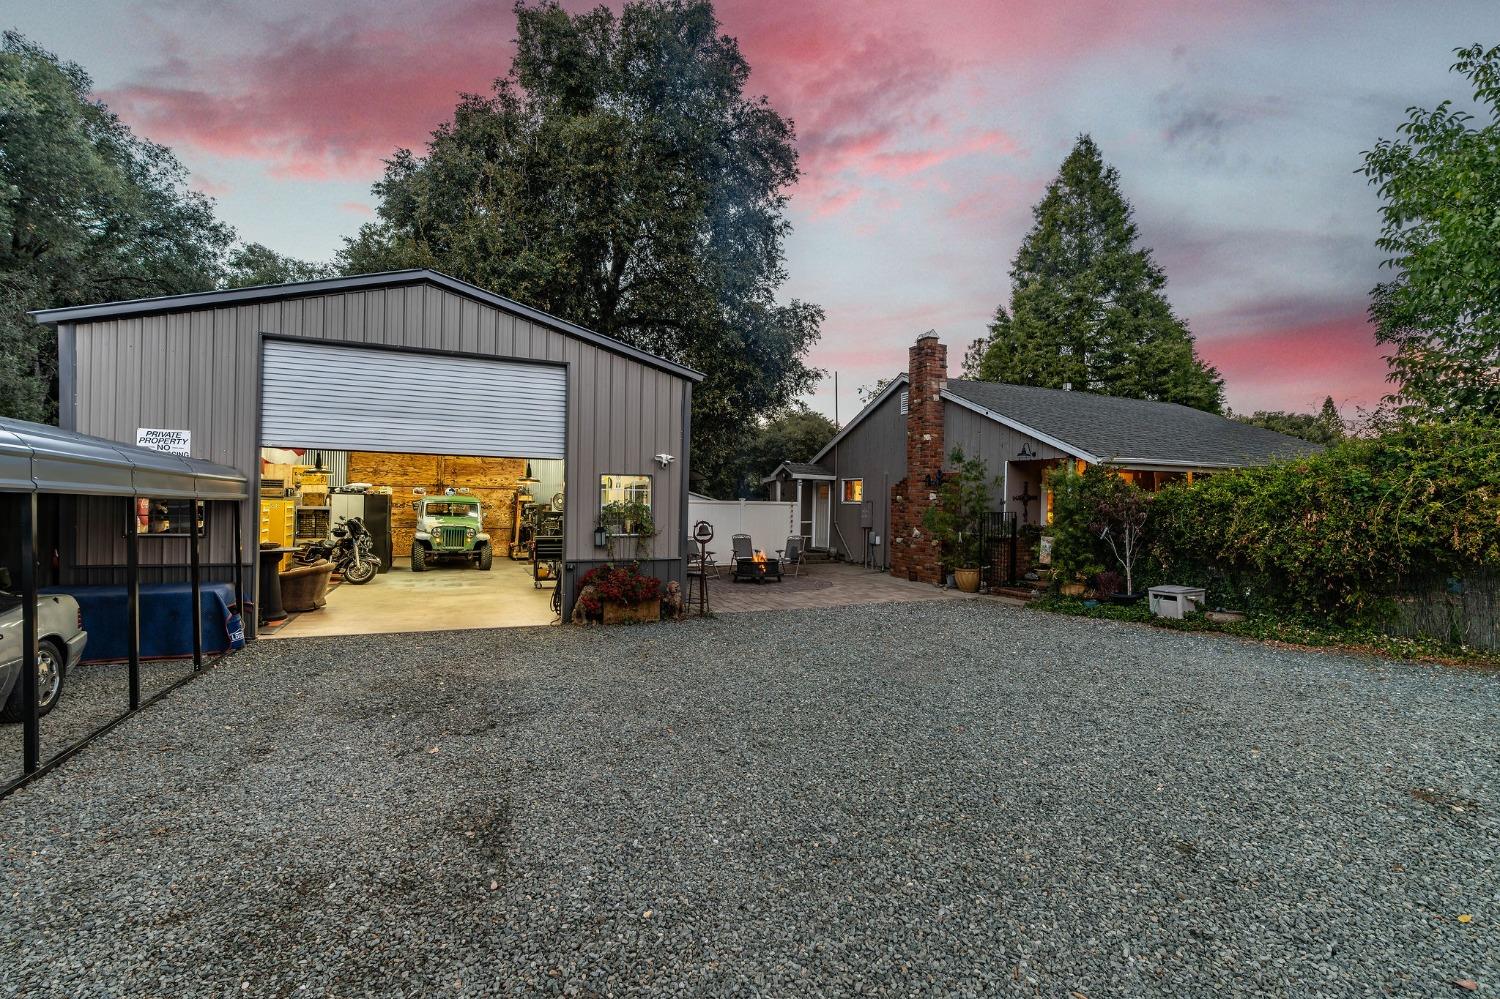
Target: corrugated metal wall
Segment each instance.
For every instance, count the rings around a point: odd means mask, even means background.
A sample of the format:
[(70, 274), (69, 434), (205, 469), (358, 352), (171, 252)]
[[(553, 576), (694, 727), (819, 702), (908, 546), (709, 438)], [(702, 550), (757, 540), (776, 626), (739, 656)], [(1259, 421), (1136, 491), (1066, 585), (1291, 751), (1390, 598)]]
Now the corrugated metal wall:
[[(661, 531), (656, 556), (681, 559), (686, 441), (683, 415), (691, 384), (684, 379), (428, 283), (407, 285), (76, 325), (76, 430), (133, 443), (138, 426), (192, 430), (192, 455), (234, 466), (258, 477), (260, 362), (262, 334), (555, 362), (568, 365), (568, 559), (594, 559), (591, 535), (597, 510), (599, 477), (604, 474), (652, 474), (655, 516)], [(79, 551), (92, 565), (123, 562), (123, 545), (112, 537), (93, 537)], [(214, 528), (209, 560), (230, 561), (230, 531)], [(252, 501), (245, 525), (247, 544), (258, 539)], [(652, 459), (661, 452), (677, 458), (663, 470)]]

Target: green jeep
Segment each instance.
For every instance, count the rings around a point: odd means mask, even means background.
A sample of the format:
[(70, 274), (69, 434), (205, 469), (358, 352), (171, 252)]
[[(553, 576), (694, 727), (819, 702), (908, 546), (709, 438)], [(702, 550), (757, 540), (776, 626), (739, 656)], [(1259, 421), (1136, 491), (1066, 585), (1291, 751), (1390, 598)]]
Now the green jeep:
[(413, 504), (417, 514), (416, 530), (411, 551), (411, 569), (415, 572), (424, 571), (431, 562), (441, 560), (462, 560), (474, 562), (482, 570), (490, 570), (493, 562), (493, 551), (488, 534), (483, 531), (480, 500), (472, 495), (455, 494), (425, 497)]

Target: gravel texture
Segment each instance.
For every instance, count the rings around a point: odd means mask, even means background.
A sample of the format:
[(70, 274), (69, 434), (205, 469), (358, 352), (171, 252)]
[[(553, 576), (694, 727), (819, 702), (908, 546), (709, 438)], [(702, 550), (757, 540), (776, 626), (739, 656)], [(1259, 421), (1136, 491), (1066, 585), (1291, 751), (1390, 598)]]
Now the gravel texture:
[[(128, 666), (124, 663), (81, 663), (66, 672), (61, 699), (51, 712), (41, 719), (39, 727), (40, 759), (44, 762), (110, 721), (127, 712), (129, 707)], [(192, 672), (192, 660), (143, 661), (140, 665), (140, 692), (144, 701)], [(8, 783), (22, 774), (23, 726), (18, 723), (0, 723), (0, 784)]]
[(1446, 996), (1500, 992), (1500, 677), (1278, 648), (964, 601), (754, 614), (624, 629), (529, 629), (259, 643), (121, 727), (50, 776), (0, 803), (0, 993), (51, 996), (639, 994), (668, 995), (1202, 995)]

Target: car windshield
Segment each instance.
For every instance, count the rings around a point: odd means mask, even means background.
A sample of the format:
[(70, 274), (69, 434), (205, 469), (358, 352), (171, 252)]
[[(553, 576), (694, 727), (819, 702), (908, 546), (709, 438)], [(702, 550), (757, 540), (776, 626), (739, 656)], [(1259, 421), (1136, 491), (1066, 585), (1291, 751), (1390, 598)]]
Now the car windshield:
[(427, 504), (425, 509), (428, 516), (447, 516), (477, 518), (479, 507), (475, 504), (438, 502)]

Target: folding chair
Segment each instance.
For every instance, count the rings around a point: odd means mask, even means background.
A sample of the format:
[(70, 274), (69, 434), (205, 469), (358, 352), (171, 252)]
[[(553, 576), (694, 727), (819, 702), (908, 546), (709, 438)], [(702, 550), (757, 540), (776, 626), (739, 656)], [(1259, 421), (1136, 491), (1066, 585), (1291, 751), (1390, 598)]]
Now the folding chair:
[(790, 573), (795, 577), (800, 575), (800, 569), (805, 563), (805, 550), (804, 539), (800, 536), (787, 537), (784, 549), (778, 552), (778, 557), (780, 558), (782, 571), (786, 573), (788, 566), (792, 567)]

